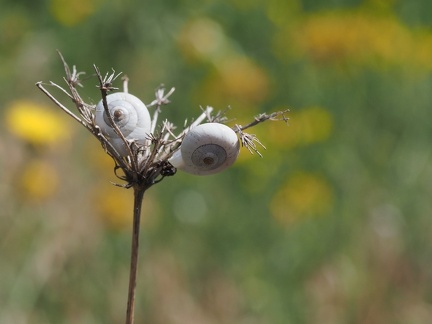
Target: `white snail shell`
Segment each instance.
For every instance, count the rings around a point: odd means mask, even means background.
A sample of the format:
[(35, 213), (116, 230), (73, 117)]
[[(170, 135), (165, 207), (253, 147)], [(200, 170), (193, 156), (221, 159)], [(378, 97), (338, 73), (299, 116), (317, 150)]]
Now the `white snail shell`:
[[(113, 120), (127, 140), (134, 141), (143, 144), (147, 135), (151, 129), (151, 120), (149, 112), (143, 102), (135, 96), (128, 93), (120, 92), (107, 95), (107, 104)], [(103, 134), (108, 137), (111, 143), (122, 156), (128, 155), (128, 151), (123, 140), (119, 137), (111, 126), (109, 119), (105, 112), (102, 101), (102, 100), (96, 105), (95, 118), (95, 123), (100, 127)]]
[(197, 175), (208, 175), (220, 172), (234, 163), (239, 153), (240, 146), (238, 138), (235, 132), (227, 126), (219, 123), (205, 123), (197, 126), (191, 129), (185, 136), (179, 150), (175, 152), (169, 161), (174, 167), (186, 172)]

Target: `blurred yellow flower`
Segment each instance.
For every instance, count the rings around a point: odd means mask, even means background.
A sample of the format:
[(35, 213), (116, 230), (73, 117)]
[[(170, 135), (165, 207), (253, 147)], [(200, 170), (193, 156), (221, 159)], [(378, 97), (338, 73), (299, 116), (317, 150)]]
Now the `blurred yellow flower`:
[(95, 194), (94, 205), (97, 213), (108, 226), (117, 229), (122, 229), (132, 225), (132, 217), (131, 217), (133, 202), (133, 194), (129, 191), (111, 186), (104, 186), (103, 188), (99, 187)]
[(184, 56), (190, 59), (209, 60), (211, 61), (219, 58), (225, 55), (225, 52), (230, 50), (230, 45), (221, 27), (217, 22), (205, 17), (201, 17), (201, 18), (190, 21), (183, 26), (178, 35), (178, 44)]
[[(97, 186), (97, 191), (95, 191), (93, 197), (95, 212), (108, 227), (115, 230), (131, 229), (133, 220), (132, 216), (133, 208), (133, 194), (130, 190), (126, 190), (109, 184), (105, 184)], [(141, 224), (144, 226), (149, 226), (156, 220), (157, 207), (151, 195), (147, 193), (143, 202), (141, 214)]]
[(95, 142), (93, 138), (89, 137), (85, 143), (84, 149), (87, 153), (87, 159), (91, 165), (94, 171), (99, 173), (105, 178), (112, 178), (112, 182), (118, 180), (113, 173), (113, 171), (115, 164), (113, 160), (105, 151), (101, 146), (99, 142)]
[(35, 201), (44, 200), (51, 197), (55, 193), (58, 188), (58, 174), (54, 167), (49, 162), (41, 160), (33, 160), (26, 163), (22, 172), (20, 175), (19, 184), (20, 193), (27, 199)]
[(7, 108), (5, 119), (8, 129), (14, 134), (32, 144), (39, 145), (49, 145), (61, 141), (68, 137), (69, 131), (64, 119), (60, 117), (60, 115), (51, 110), (30, 101), (21, 100), (19, 101), (12, 102)]
[(73, 26), (79, 23), (85, 19), (93, 13), (97, 8), (101, 0), (77, 0), (73, 1), (65, 0), (51, 0), (50, 6), (51, 12), (53, 16), (57, 21), (63, 25), (68, 26)]
[(367, 11), (356, 10), (358, 11), (333, 11), (310, 15), (294, 26), (292, 23), (287, 23), (285, 27), (281, 28), (274, 41), (276, 51), (283, 56), (295, 53), (299, 56), (306, 56), (320, 63), (347, 63), (370, 64), (378, 66), (386, 66), (386, 64), (409, 64), (423, 67), (432, 68), (432, 32), (415, 30), (409, 28), (392, 15), (374, 15)]
[(377, 17), (359, 13), (345, 13), (331, 12), (330, 13), (313, 16), (305, 21), (294, 34), (294, 39), (301, 52), (308, 55), (318, 61), (326, 61), (328, 62), (350, 60), (358, 62), (364, 62), (371, 59), (381, 59), (396, 63), (400, 62), (408, 58), (409, 50), (412, 45), (412, 41), (411, 36), (407, 28), (391, 16)]
[(271, 213), (275, 219), (284, 224), (289, 224), (305, 217), (322, 215), (328, 213), (331, 209), (333, 205), (333, 192), (329, 184), (322, 178), (313, 174), (302, 172), (298, 172), (289, 178), (281, 187), (272, 199), (270, 206)]
[(313, 143), (325, 141), (331, 135), (333, 127), (333, 119), (330, 113), (326, 109), (319, 107), (310, 107), (289, 113), (290, 119), (289, 130), (284, 123), (271, 123), (268, 128), (267, 136), (270, 138), (266, 141), (271, 141), (272, 145), (277, 145), (281, 147), (294, 147), (298, 146), (309, 145)]
[(206, 98), (214, 105), (226, 105), (227, 100), (235, 107), (238, 117), (241, 117), (241, 112), (237, 111), (243, 107), (247, 107), (247, 115), (250, 115), (251, 107), (265, 99), (268, 93), (269, 87), (269, 81), (266, 72), (253, 62), (246, 57), (242, 56), (234, 56), (225, 58), (218, 63), (214, 72), (210, 74), (201, 86), (203, 88), (198, 92), (204, 94)]
[(251, 102), (255, 102), (263, 100), (266, 96), (268, 92), (268, 87), (269, 81), (266, 72), (255, 63), (246, 57), (242, 56), (232, 56), (225, 59), (218, 65), (218, 69), (220, 77), (221, 84), (225, 93), (230, 96), (239, 97), (244, 101)]
[(211, 73), (203, 85), (204, 92), (213, 104), (219, 104), (219, 101), (226, 103), (225, 95), (232, 99), (245, 102), (249, 105), (262, 100), (266, 97), (269, 89), (269, 79), (267, 73), (256, 63), (241, 53), (236, 45), (230, 38), (225, 35), (222, 28), (217, 22), (205, 17), (201, 17), (185, 24), (178, 36), (178, 44), (184, 56), (188, 59), (195, 60), (199, 60), (213, 64), (215, 69), (215, 73)]

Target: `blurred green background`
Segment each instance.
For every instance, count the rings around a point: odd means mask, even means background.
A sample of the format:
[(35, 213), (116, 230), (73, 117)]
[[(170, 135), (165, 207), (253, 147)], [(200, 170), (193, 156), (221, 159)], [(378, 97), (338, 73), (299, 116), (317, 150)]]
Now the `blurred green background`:
[(99, 101), (92, 65), (97, 64), (102, 71), (119, 70), (130, 76), (129, 91), (149, 103), (158, 84), (177, 88), (162, 116), (178, 123), (198, 115), (200, 105), (224, 109), (229, 105), (228, 117), (241, 124), (248, 123), (255, 114), (290, 108), (290, 123), (267, 122), (252, 129), (267, 148), (262, 159), (243, 150), (237, 164), (220, 174), (203, 178), (179, 172), (148, 191), (144, 202), (136, 313), (136, 323), (428, 323), (432, 322), (432, 167), (431, 162), (432, 108), (432, 2), (428, 0), (275, 0), (191, 1), (49, 0), (43, 1), (1, 0), (0, 23), (0, 323), (123, 323), (125, 315), (129, 262), (132, 192), (112, 186), (114, 164), (103, 152), (98, 142), (36, 89), (35, 82), (51, 80), (60, 84), (65, 73), (55, 50), (60, 49), (68, 63), (88, 73), (81, 94), (89, 103)]

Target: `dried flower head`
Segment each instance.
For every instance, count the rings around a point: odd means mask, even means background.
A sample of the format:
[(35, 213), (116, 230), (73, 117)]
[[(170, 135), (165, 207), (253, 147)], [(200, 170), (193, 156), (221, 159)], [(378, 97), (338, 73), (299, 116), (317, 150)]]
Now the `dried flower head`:
[[(238, 155), (240, 143), (251, 152), (260, 155), (259, 147), (265, 148), (255, 135), (243, 132), (247, 129), (267, 120), (281, 120), (287, 122), (286, 111), (281, 111), (268, 114), (261, 114), (248, 124), (244, 126), (238, 124), (231, 128), (225, 125), (227, 119), (222, 111), (214, 112), (212, 107), (201, 108), (201, 114), (189, 125), (187, 119), (182, 127), (177, 127), (166, 119), (157, 124), (163, 106), (170, 103), (169, 99), (175, 89), (171, 89), (166, 93), (163, 85), (155, 91), (155, 99), (146, 105), (136, 97), (128, 93), (128, 79), (123, 77), (123, 92), (112, 92), (119, 89), (113, 85), (120, 75), (114, 71), (103, 76), (95, 64), (94, 67), (98, 81), (98, 87), (101, 93), (101, 99), (97, 105), (85, 103), (76, 89), (83, 86), (80, 78), (85, 72), (78, 72), (74, 65), (71, 70), (59, 52), (65, 71), (66, 90), (54, 82), (47, 83), (37, 82), (36, 86), (44, 93), (59, 107), (93, 134), (100, 142), (103, 148), (113, 159), (115, 163), (114, 171), (117, 177), (126, 182), (122, 187), (133, 188), (134, 195), (131, 259), (126, 319), (126, 323), (132, 324), (134, 320), (135, 293), (139, 239), (139, 229), (142, 201), (146, 190), (166, 177), (174, 175), (178, 169), (199, 175), (216, 173), (231, 165)], [(71, 111), (46, 89), (46, 85), (53, 86), (68, 96), (75, 105), (78, 114)], [(148, 108), (154, 109), (151, 118)]]
[[(80, 78), (85, 72), (77, 72), (75, 65), (71, 70), (59, 52), (66, 74), (65, 80), (68, 90), (52, 82), (48, 83), (68, 95), (78, 110), (79, 114), (73, 112), (60, 102), (47, 90), (42, 82), (36, 83), (37, 87), (41, 90), (57, 105), (94, 135), (100, 142), (105, 151), (115, 160), (115, 173), (118, 177), (126, 182), (125, 187), (139, 186), (146, 189), (159, 182), (166, 176), (171, 176), (175, 174), (177, 168), (171, 156), (180, 150), (183, 141), (190, 130), (202, 123), (214, 123), (223, 124), (227, 119), (222, 111), (214, 112), (212, 107), (201, 108), (202, 112), (192, 123), (187, 124), (187, 119), (180, 131), (176, 133), (177, 126), (165, 119), (158, 125), (158, 120), (163, 106), (170, 103), (169, 97), (174, 93), (174, 87), (167, 92), (162, 85), (155, 91), (155, 99), (147, 105), (143, 105), (145, 109), (150, 108), (154, 109), (152, 118), (146, 116), (148, 127), (144, 137), (140, 140), (136, 137), (130, 137), (122, 130), (121, 124), (125, 114), (120, 110), (112, 111), (109, 106), (111, 98), (110, 93), (118, 89), (113, 85), (120, 75), (114, 71), (103, 76), (95, 64), (94, 68), (99, 82), (98, 87), (101, 93), (101, 100), (97, 106), (84, 102), (78, 92), (76, 87), (83, 87)], [(236, 124), (231, 130), (237, 134), (241, 144), (247, 148), (251, 153), (256, 153), (261, 156), (257, 146), (265, 148), (255, 135), (244, 132), (244, 130), (267, 120), (280, 120), (287, 121), (286, 111), (280, 111), (270, 114), (260, 114), (250, 123), (244, 126)], [(103, 127), (97, 117), (98, 108), (104, 115), (105, 128)], [(123, 94), (128, 94), (128, 79), (123, 77)], [(211, 142), (218, 141), (218, 136), (223, 137), (222, 131), (220, 135), (215, 134)], [(205, 161), (209, 164), (211, 159), (207, 157)], [(123, 101), (127, 100), (122, 96)]]

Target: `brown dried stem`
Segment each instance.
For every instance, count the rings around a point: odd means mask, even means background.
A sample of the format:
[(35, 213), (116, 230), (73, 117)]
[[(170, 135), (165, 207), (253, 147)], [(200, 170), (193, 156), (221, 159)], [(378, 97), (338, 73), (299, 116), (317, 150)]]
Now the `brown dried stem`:
[(147, 189), (140, 187), (134, 187), (134, 198), (133, 221), (132, 235), (131, 248), (131, 257), (130, 270), (128, 292), (128, 296), (126, 316), (126, 324), (134, 324), (135, 297), (138, 262), (139, 241), (141, 210), (144, 194)]
[[(36, 86), (51, 100), (66, 113), (82, 125), (98, 139), (104, 149), (113, 159), (115, 163), (114, 172), (118, 178), (127, 182), (125, 185), (114, 184), (127, 188), (133, 188), (134, 194), (133, 217), (130, 272), (126, 316), (126, 324), (134, 324), (135, 295), (137, 276), (141, 209), (145, 192), (153, 185), (161, 181), (166, 176), (171, 176), (175, 174), (176, 170), (168, 161), (174, 152), (178, 150), (187, 132), (193, 127), (203, 122), (216, 122), (223, 123), (227, 121), (224, 110), (213, 114), (213, 107), (202, 108), (202, 114), (188, 126), (186, 120), (182, 131), (178, 135), (174, 134), (175, 125), (165, 119), (157, 129), (158, 118), (161, 112), (161, 107), (169, 103), (169, 98), (176, 89), (172, 88), (167, 94), (162, 86), (156, 89), (155, 100), (146, 106), (155, 108), (151, 122), (151, 131), (144, 145), (135, 142), (126, 138), (116, 124), (109, 112), (107, 98), (109, 92), (118, 89), (112, 86), (120, 74), (116, 74), (114, 70), (103, 77), (98, 67), (94, 65), (103, 106), (111, 126), (122, 140), (127, 148), (127, 156), (122, 156), (114, 147), (95, 122), (94, 105), (85, 103), (75, 88), (82, 87), (80, 77), (85, 72), (78, 72), (74, 65), (71, 70), (59, 51), (59, 53), (66, 75), (64, 79), (67, 85), (67, 90), (52, 82), (46, 84), (37, 81)], [(265, 148), (255, 135), (245, 133), (244, 130), (267, 120), (281, 120), (287, 122), (288, 118), (284, 115), (288, 110), (267, 114), (260, 114), (250, 123), (244, 126), (236, 125), (232, 128), (238, 135), (242, 144), (251, 152), (262, 156), (258, 151), (257, 146)], [(79, 114), (75, 114), (58, 100), (46, 89), (45, 85), (53, 86), (68, 96), (75, 105)], [(128, 80), (126, 76), (123, 81), (124, 92), (128, 91)], [(122, 169), (122, 174), (118, 173), (118, 169)]]

